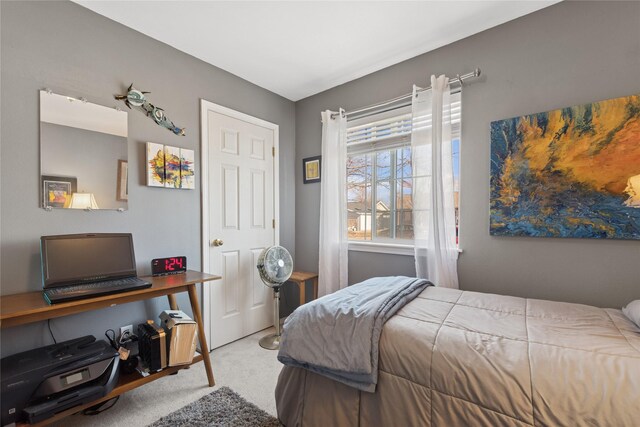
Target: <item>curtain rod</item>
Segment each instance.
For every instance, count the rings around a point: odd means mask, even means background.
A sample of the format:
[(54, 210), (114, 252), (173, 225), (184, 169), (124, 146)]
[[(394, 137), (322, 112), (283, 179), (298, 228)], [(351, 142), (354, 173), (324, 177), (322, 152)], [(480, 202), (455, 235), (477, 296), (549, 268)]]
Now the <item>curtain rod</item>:
[[(394, 104), (404, 100), (410, 99), (414, 95), (410, 93), (383, 102), (368, 106), (355, 110), (343, 113), (346, 117), (356, 115), (367, 112), (371, 110), (374, 110)], [(463, 75), (456, 75), (456, 77), (450, 80), (449, 83), (458, 83), (462, 85), (463, 82), (471, 78), (475, 78), (481, 75), (481, 70), (477, 67), (474, 71)], [(419, 89), (419, 92), (421, 92), (432, 89), (428, 86), (427, 88)], [(331, 118), (337, 117), (339, 113), (332, 113)], [(366, 113), (363, 117), (367, 115)]]

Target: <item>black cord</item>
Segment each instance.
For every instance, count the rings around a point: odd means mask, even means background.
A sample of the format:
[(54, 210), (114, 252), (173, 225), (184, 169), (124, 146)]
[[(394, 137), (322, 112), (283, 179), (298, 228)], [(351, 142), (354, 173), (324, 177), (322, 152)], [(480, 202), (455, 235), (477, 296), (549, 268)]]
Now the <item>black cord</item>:
[[(105, 331), (105, 335), (108, 340), (113, 348), (117, 350), (119, 348), (116, 342), (116, 335), (114, 330), (113, 329), (109, 329)], [(111, 335), (108, 333), (111, 332)]]
[(124, 346), (128, 343), (132, 342), (133, 341), (137, 341), (138, 339), (137, 335), (134, 334), (128, 331), (125, 331), (125, 333), (120, 335), (120, 336), (117, 341), (119, 346)]
[[(116, 397), (101, 403), (88, 408), (81, 411), (82, 415), (91, 416), (99, 415), (101, 413), (107, 410), (112, 408), (118, 401), (120, 396), (116, 396)], [(105, 405), (110, 402), (113, 402), (109, 407)]]
[(48, 328), (51, 336), (54, 342), (54, 344), (57, 344), (57, 342), (55, 338), (51, 328), (50, 321), (52, 319), (48, 319), (47, 322)]

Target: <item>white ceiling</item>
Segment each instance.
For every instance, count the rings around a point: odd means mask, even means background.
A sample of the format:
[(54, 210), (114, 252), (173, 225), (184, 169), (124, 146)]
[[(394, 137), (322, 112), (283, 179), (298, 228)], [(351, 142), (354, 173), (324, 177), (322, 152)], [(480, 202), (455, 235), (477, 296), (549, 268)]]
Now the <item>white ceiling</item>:
[(301, 99), (445, 45), (556, 3), (558, 0), (542, 1), (301, 1), (98, 1), (76, 0), (81, 5), (260, 86), (294, 101)]

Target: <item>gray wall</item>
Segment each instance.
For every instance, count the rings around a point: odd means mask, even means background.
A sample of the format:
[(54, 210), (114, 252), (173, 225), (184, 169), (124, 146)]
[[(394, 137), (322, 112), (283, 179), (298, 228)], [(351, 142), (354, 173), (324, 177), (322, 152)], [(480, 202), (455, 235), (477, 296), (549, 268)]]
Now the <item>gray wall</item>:
[[(494, 120), (632, 94), (640, 91), (640, 2), (564, 2), (300, 101), (296, 105), (296, 259), (299, 269), (317, 271), (318, 251), (319, 184), (302, 184), (300, 159), (321, 153), (320, 111), (342, 107), (348, 110), (382, 101), (410, 92), (412, 83), (427, 87), (429, 74), (445, 74), (452, 76), (481, 67), (484, 76), (464, 89), (461, 161), (461, 221), (460, 240), (464, 253), (460, 255), (458, 268), (461, 289), (618, 307), (640, 296), (640, 241), (630, 241), (495, 237), (489, 236), (489, 123)], [(415, 274), (412, 257), (350, 252), (349, 279), (351, 283), (380, 274)]]
[[(280, 125), (280, 182), (281, 244), (294, 252), (295, 195), (294, 186), (294, 103), (219, 69), (70, 2), (4, 2), (0, 3), (1, 25), (1, 171), (0, 286), (3, 295), (41, 289), (39, 265), (39, 239), (40, 235), (91, 232), (133, 232), (139, 274), (149, 274), (151, 258), (185, 254), (190, 266), (197, 269), (201, 266), (200, 233), (200, 164), (196, 160), (196, 191), (177, 191), (145, 187), (144, 161), (146, 141), (194, 149), (199, 160), (200, 97)], [(151, 91), (149, 98), (156, 105), (165, 108), (167, 114), (176, 124), (187, 128), (187, 137), (177, 137), (137, 111), (129, 111), (129, 210), (125, 212), (44, 211), (39, 206), (39, 90), (47, 87), (58, 93), (76, 97), (86, 97), (90, 102), (110, 106), (122, 103), (113, 99), (114, 94), (123, 93), (132, 81), (141, 90)], [(168, 306), (164, 298), (144, 303), (130, 304), (52, 321), (52, 329), (60, 341), (89, 333), (101, 337), (105, 330), (154, 317)], [(3, 356), (51, 342), (44, 323), (2, 330), (1, 351)], [(167, 214), (174, 222), (171, 235), (165, 234)], [(187, 296), (179, 296), (180, 307), (188, 308)]]

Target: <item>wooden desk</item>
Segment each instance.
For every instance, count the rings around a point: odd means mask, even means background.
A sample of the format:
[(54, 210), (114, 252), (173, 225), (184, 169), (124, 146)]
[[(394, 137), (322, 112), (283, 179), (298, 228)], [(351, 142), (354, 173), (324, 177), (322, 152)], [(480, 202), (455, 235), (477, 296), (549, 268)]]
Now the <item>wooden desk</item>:
[(317, 300), (318, 294), (318, 273), (302, 272), (293, 272), (291, 276), (288, 280), (293, 282), (297, 284), (299, 288), (299, 304), (302, 305), (306, 303), (306, 283), (308, 280), (312, 280), (313, 286), (313, 298)]
[[(6, 328), (89, 311), (163, 296), (167, 296), (171, 309), (178, 309), (175, 293), (188, 292), (191, 306), (198, 330), (198, 336), (202, 354), (196, 355), (192, 363), (204, 361), (209, 386), (213, 387), (215, 383), (205, 335), (202, 317), (195, 284), (222, 279), (218, 276), (190, 270), (184, 274), (156, 277), (141, 277), (153, 283), (151, 287), (145, 289), (50, 305), (44, 300), (42, 291), (17, 294), (0, 297), (0, 328)], [(173, 367), (169, 367), (145, 377), (136, 372), (128, 375), (121, 375), (117, 385), (107, 396), (85, 405), (81, 405), (62, 412), (36, 425), (46, 425), (99, 403), (105, 401), (157, 379), (176, 372), (191, 365), (184, 365)]]

